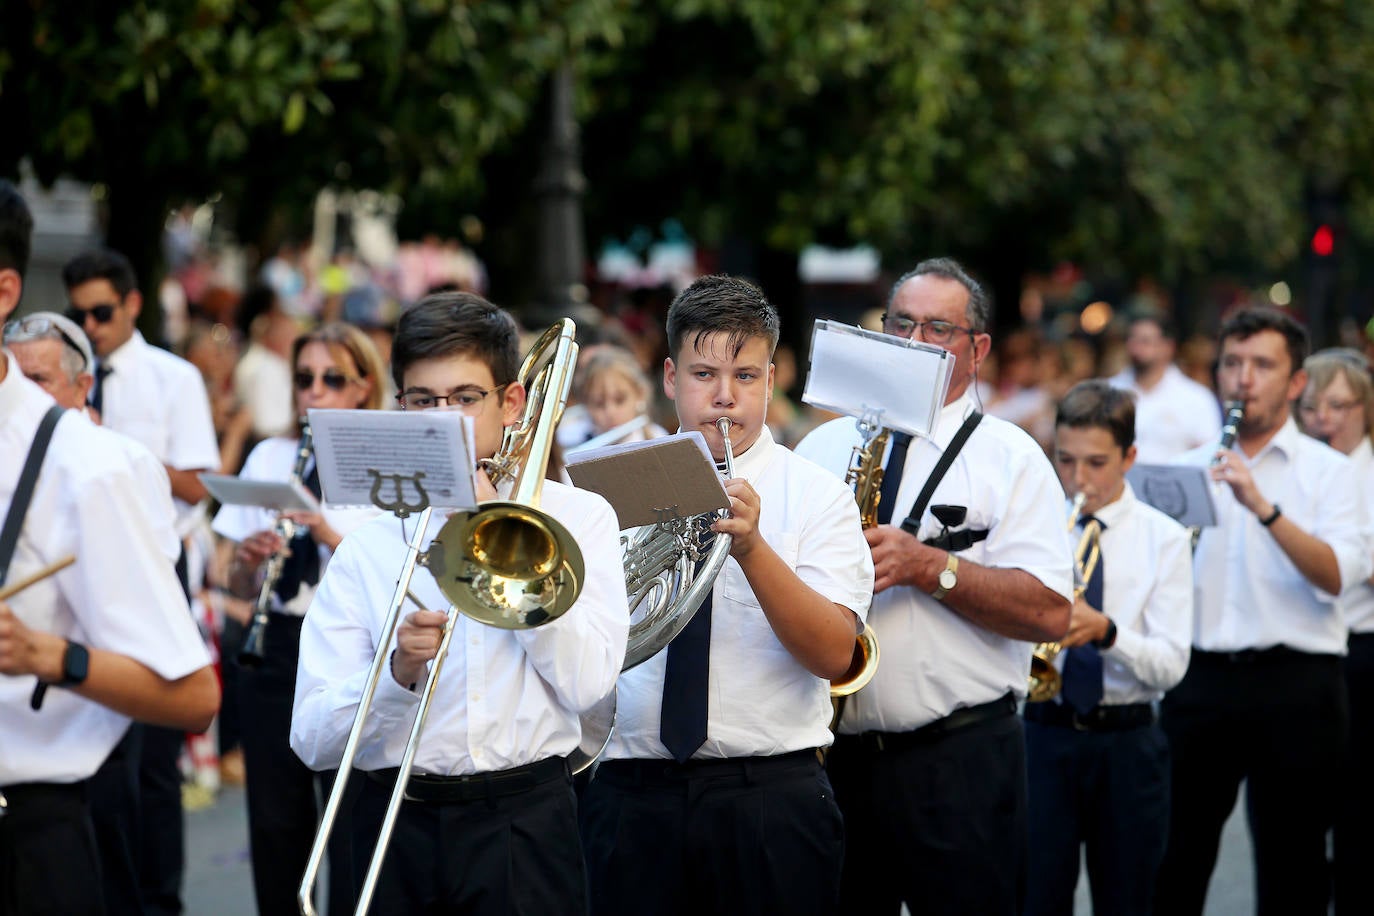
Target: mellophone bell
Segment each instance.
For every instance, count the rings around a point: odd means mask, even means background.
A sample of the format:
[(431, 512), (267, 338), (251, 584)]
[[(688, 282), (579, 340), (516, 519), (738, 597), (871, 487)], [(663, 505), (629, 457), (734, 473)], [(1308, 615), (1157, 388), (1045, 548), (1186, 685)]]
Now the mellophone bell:
[[(392, 346), (393, 376), (405, 411), (445, 406), (471, 416), (473, 452), (480, 461), (477, 509), (447, 517), (428, 506), (381, 516), (353, 532), (335, 553), (304, 622), (291, 747), (309, 767), (341, 769), (298, 888), (300, 911), (315, 913), (314, 886), (331, 832), (351, 838), (358, 913), (415, 913), (443, 904), (481, 913), (581, 912), (585, 891), (568, 757), (580, 743), (579, 715), (611, 692), (625, 656), (628, 616), (615, 514), (601, 497), (543, 478), (554, 427), (562, 410), (576, 352), (571, 321), (555, 324), (522, 361), (517, 328), (510, 315), (473, 294), (445, 293), (428, 296), (402, 314)], [(357, 803), (344, 806), (349, 785), (356, 786)]]

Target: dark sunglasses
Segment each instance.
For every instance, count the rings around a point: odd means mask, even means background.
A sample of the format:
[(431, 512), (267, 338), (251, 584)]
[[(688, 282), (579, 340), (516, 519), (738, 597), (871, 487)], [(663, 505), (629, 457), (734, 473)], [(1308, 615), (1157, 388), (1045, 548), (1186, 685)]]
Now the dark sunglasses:
[(317, 375), (308, 371), (295, 371), (294, 376), (295, 387), (299, 391), (305, 391), (311, 389), (317, 377), (331, 391), (342, 391), (350, 382), (359, 381), (336, 370), (326, 370), (323, 374)]
[(70, 306), (64, 315), (79, 326), (84, 326), (87, 316), (93, 317), (98, 324), (109, 323), (119, 305), (113, 304), (101, 304), (88, 309), (82, 309), (75, 306)]

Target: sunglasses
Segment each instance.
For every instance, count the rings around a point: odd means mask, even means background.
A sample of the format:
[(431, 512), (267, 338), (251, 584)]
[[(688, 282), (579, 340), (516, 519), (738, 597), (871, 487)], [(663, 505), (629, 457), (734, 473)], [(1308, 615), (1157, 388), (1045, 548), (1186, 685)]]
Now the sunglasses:
[(81, 372), (89, 371), (89, 367), (86, 352), (57, 322), (41, 316), (28, 316), (11, 322), (4, 327), (3, 338), (5, 342), (22, 342), (29, 339), (37, 339), (54, 334), (58, 335), (63, 344), (78, 354), (82, 361)]
[(70, 306), (64, 316), (79, 326), (84, 326), (87, 317), (93, 317), (97, 323), (102, 324), (110, 322), (116, 310), (119, 306), (115, 304), (101, 304), (88, 309), (82, 309), (75, 306)]
[(308, 371), (295, 371), (294, 376), (294, 383), (297, 391), (306, 391), (312, 388), (317, 377), (328, 389), (336, 392), (341, 391), (350, 383), (361, 380), (346, 375), (336, 370), (326, 370), (323, 374), (317, 375)]

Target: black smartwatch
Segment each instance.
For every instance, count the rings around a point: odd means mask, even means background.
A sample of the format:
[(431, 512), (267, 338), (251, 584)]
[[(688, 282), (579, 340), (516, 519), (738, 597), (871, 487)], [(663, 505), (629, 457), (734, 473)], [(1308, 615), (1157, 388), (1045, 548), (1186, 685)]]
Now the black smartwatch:
[[(63, 656), (62, 678), (56, 682), (56, 686), (69, 687), (80, 685), (87, 679), (89, 671), (89, 652), (85, 646), (74, 641), (69, 640)], [(33, 711), (40, 711), (49, 683), (39, 680), (31, 697), (30, 706)]]
[(68, 641), (63, 660), (62, 678), (56, 685), (63, 687), (68, 687), (80, 685), (87, 679), (89, 668), (89, 652), (85, 646), (74, 641)]
[(1094, 641), (1093, 645), (1099, 649), (1110, 649), (1114, 644), (1117, 638), (1117, 625), (1108, 617), (1107, 632), (1101, 640)]
[(1275, 503), (1273, 506), (1273, 510), (1270, 515), (1262, 519), (1259, 519), (1259, 523), (1264, 527), (1270, 527), (1282, 515), (1281, 510), (1279, 505)]

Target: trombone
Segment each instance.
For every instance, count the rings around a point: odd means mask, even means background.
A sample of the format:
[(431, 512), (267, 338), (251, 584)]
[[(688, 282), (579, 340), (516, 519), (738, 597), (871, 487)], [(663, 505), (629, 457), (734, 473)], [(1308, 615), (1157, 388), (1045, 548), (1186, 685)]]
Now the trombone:
[[(1027, 702), (1046, 702), (1058, 695), (1062, 687), (1062, 675), (1053, 663), (1063, 647), (1059, 641), (1037, 643), (1033, 650), (1028, 686)], [(1101, 525), (1094, 519), (1086, 524), (1074, 552), (1074, 603), (1085, 591), (1100, 558)], [(1067, 528), (1071, 531), (1077, 522), (1087, 495), (1080, 491), (1074, 498), (1068, 515)]]
[(297, 901), (303, 916), (316, 916), (313, 892), (378, 684), (386, 669), (401, 607), (407, 599), (419, 605), (409, 588), (417, 563), (430, 570), (444, 595), (451, 601), (436, 657), (431, 663), (397, 777), (354, 914), (361, 916), (368, 911), (405, 792), (435, 689), (452, 640), (457, 615), (461, 613), (483, 623), (507, 629), (528, 629), (550, 622), (569, 610), (581, 590), (585, 570), (579, 547), (564, 526), (538, 506), (553, 440), (553, 433), (567, 399), (577, 352), (574, 322), (566, 318), (546, 330), (525, 358), (517, 379), (527, 390), (527, 403), (521, 421), (506, 430), (499, 452), (483, 462), (494, 484), (509, 478), (515, 482), (510, 499), (485, 502), (473, 511), (454, 513), (424, 553), (420, 549), (434, 509), (428, 505), (420, 512), (382, 628), (377, 647), (298, 892)]

